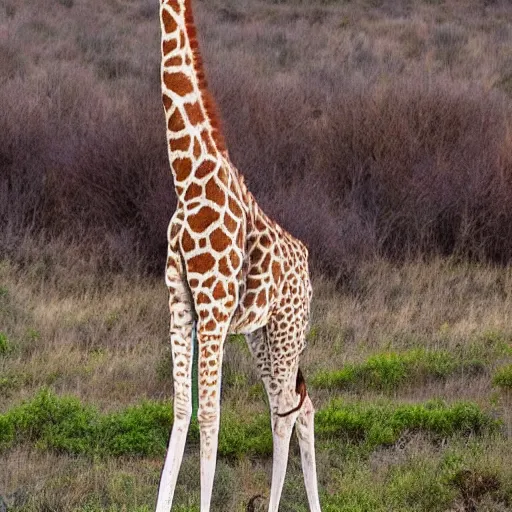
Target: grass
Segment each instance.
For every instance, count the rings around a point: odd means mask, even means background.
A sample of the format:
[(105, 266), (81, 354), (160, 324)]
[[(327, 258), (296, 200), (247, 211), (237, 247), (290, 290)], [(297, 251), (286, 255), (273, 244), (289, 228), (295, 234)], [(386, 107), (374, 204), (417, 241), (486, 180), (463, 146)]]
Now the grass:
[[(501, 490), (482, 494), (477, 501), (501, 507), (510, 489), (512, 419), (506, 393), (497, 392), (493, 377), (511, 362), (509, 321), (510, 296), (495, 291), (508, 286), (510, 269), (439, 260), (396, 265), (377, 261), (352, 276), (353, 282), (341, 293), (331, 281), (317, 276), (308, 346), (301, 365), (317, 410), (317, 443), (322, 503), (334, 510), (371, 510), (373, 506), (403, 509), (431, 510), (464, 502), (465, 489), (438, 475), (445, 455), (454, 451), (467, 461), (476, 449), (489, 451), (488, 467), (463, 462), (458, 469), (495, 474)], [(0, 480), (4, 498), (17, 492), (25, 495), (24, 512), (48, 509), (135, 510), (152, 506), (172, 418), (170, 360), (167, 342), (166, 293), (160, 279), (134, 274), (102, 274), (95, 259), (85, 260), (74, 246), (40, 245), (38, 267), (4, 260), (0, 266), (0, 285), (8, 291), (0, 298), (0, 323), (14, 350), (0, 359), (0, 429), (3, 444)], [(216, 509), (245, 510), (245, 504), (256, 494), (268, 495), (270, 472), (271, 434), (265, 395), (242, 336), (229, 338), (225, 347), (219, 470)], [(176, 505), (193, 510), (198, 504), (198, 430), (192, 425)], [(283, 503), (284, 511), (307, 510), (296, 443), (294, 439)], [(315, 380), (321, 375), (336, 376), (344, 366), (352, 369), (351, 377), (342, 386)], [(364, 483), (370, 474), (377, 483), (373, 487)]]
[(465, 360), (450, 352), (441, 350), (433, 351), (428, 351), (424, 349), (416, 349), (402, 353), (392, 352), (374, 355), (364, 362), (359, 364), (347, 364), (340, 371), (319, 371), (310, 382), (315, 386), (321, 388), (367, 388), (379, 390), (394, 391), (400, 386), (422, 385), (430, 379), (436, 379), (443, 380), (456, 373), (466, 372), (471, 375), (485, 371), (485, 362), (475, 359)]
[(508, 365), (497, 370), (493, 378), (493, 384), (500, 387), (504, 389), (512, 389), (512, 365)]
[(6, 335), (5, 334), (0, 332), (0, 356), (5, 356), (9, 354), (13, 350), (13, 346)]
[[(59, 397), (45, 390), (38, 393), (33, 399), (10, 410), (0, 416), (0, 446), (4, 451), (14, 446), (31, 444), (38, 449), (73, 455), (104, 456), (163, 456), (172, 423), (172, 407), (170, 403), (144, 402), (124, 410), (102, 415), (94, 407), (82, 404), (74, 397)], [(316, 432), (318, 440), (329, 439), (338, 442), (361, 443), (370, 451), (380, 446), (394, 444), (404, 432), (419, 431), (442, 437), (457, 435), (482, 434), (497, 430), (499, 423), (472, 403), (456, 403), (449, 405), (439, 402), (411, 405), (359, 403), (355, 404), (344, 404), (339, 401), (333, 401), (316, 414)], [(269, 457), (273, 451), (269, 415), (255, 415), (248, 420), (228, 411), (222, 418), (219, 443), (219, 456), (231, 458), (242, 458), (248, 456)], [(194, 422), (191, 427), (189, 439), (197, 444), (199, 438), (198, 425)]]

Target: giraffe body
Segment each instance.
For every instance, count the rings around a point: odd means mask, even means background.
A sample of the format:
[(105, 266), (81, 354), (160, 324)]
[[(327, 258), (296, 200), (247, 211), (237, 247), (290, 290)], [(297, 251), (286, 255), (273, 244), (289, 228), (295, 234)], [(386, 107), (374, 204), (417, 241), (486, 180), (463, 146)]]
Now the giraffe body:
[(162, 36), (162, 92), (167, 124), (168, 152), (178, 200), (177, 209), (169, 225), (166, 282), (170, 292), (170, 330), (174, 386), (174, 423), (159, 489), (156, 512), (169, 512), (183, 453), (192, 410), (191, 383), (193, 323), (197, 323), (199, 374), (199, 406), (198, 417), (201, 447), (201, 512), (209, 511), (216, 460), (220, 412), (220, 388), (224, 340), (229, 333), (245, 334), (270, 401), (274, 449), (272, 482), (269, 511), (277, 511), (287, 464), (290, 436), (296, 423), (307, 493), (311, 511), (320, 511), (316, 478), (313, 425), (314, 411), (298, 367), (299, 357), (304, 348), (312, 292), (308, 272), (308, 255), (305, 246), (267, 217), (248, 190), (239, 172), (231, 162), (216, 122), (213, 103), (209, 96), (197, 47), (190, 0), (161, 0), (160, 9)]

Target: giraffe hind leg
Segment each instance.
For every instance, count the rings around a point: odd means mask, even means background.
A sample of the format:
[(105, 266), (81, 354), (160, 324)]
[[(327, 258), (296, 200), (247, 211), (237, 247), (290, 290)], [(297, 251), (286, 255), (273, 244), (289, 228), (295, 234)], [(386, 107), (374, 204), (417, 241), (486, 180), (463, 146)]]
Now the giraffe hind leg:
[(318, 490), (316, 466), (314, 435), (314, 408), (310, 398), (307, 394), (299, 414), (296, 424), (296, 430), (301, 456), (301, 460), (305, 484), (309, 505), (311, 512), (321, 512)]
[[(269, 508), (269, 512), (277, 512), (278, 510), (286, 473), (289, 454), (289, 446), (293, 428), (299, 415), (299, 404), (301, 400), (300, 396), (296, 392), (296, 377), (295, 372), (286, 372), (286, 375), (281, 375), (271, 376), (267, 381), (271, 413), (272, 430), (273, 438), (273, 459), (272, 478)], [(279, 411), (287, 411), (283, 415)]]
[(156, 508), (156, 512), (170, 512), (178, 475), (182, 460), (192, 411), (191, 380), (193, 353), (192, 339), (193, 317), (193, 309), (188, 289), (182, 277), (179, 258), (173, 258), (169, 255), (166, 279), (170, 294), (170, 335), (173, 364), (174, 398), (174, 421), (160, 482)]
[(264, 327), (247, 336), (248, 344), (256, 363), (258, 372), (264, 384), (269, 400), (273, 441), (273, 462), (271, 492), (268, 512), (277, 512), (284, 483), (288, 460), (290, 439), (296, 420), (300, 413), (300, 405), (303, 400), (302, 394), (301, 377), (298, 373), (297, 359), (292, 366), (281, 367), (272, 359), (271, 344), (267, 331)]

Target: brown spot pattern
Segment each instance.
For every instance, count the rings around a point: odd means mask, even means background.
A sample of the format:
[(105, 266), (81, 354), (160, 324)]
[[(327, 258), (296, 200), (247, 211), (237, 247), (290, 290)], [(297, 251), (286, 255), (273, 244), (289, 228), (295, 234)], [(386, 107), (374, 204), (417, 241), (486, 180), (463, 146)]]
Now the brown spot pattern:
[(179, 158), (173, 161), (173, 168), (175, 172), (177, 181), (183, 181), (188, 178), (191, 172), (192, 168), (192, 161), (188, 158)]
[(205, 280), (203, 284), (203, 285), (207, 287), (211, 287), (215, 281), (217, 279), (213, 276), (211, 276), (211, 277)]
[(195, 247), (195, 243), (193, 239), (188, 232), (188, 231), (184, 230), (182, 235), (181, 242), (182, 249), (186, 252), (194, 251)]
[(229, 199), (229, 207), (232, 213), (234, 214), (235, 218), (238, 218), (242, 216), (242, 211), (235, 200), (231, 197)]
[(203, 130), (201, 133), (201, 137), (207, 148), (208, 153), (210, 154), (214, 154), (216, 153), (214, 143), (213, 145), (213, 140), (210, 134), (207, 130)]
[(217, 252), (223, 252), (231, 243), (230, 238), (222, 231), (223, 230), (219, 228), (211, 233), (210, 238), (210, 242), (213, 250)]
[(170, 117), (168, 123), (168, 127), (170, 131), (176, 132), (181, 131), (185, 129), (185, 123), (181, 114), (177, 108)]
[(202, 254), (194, 257), (187, 261), (187, 265), (189, 272), (199, 273), (202, 274), (207, 272), (213, 268), (215, 264), (215, 259), (211, 255), (207, 253)]
[(214, 171), (216, 167), (215, 163), (209, 160), (206, 160), (199, 166), (195, 174), (198, 179), (202, 179)]
[(231, 271), (228, 265), (226, 256), (225, 258), (224, 256), (219, 262), (218, 269), (219, 267), (219, 272), (227, 277), (231, 276)]
[(222, 283), (218, 281), (213, 291), (213, 295), (214, 299), (218, 300), (223, 298), (226, 297), (226, 292)]
[(162, 42), (162, 51), (164, 55), (166, 55), (173, 51), (177, 48), (177, 41), (174, 39), (170, 39), (172, 40), (167, 40)]
[(217, 325), (215, 321), (214, 320), (210, 320), (205, 324), (204, 329), (207, 331), (215, 331)]
[(248, 289), (256, 289), (260, 287), (261, 283), (262, 282), (258, 279), (254, 279), (256, 278), (249, 277), (246, 282), (247, 288)]
[(193, 153), (194, 158), (199, 158), (201, 154), (201, 147), (198, 139), (195, 136), (194, 140)]
[(236, 220), (228, 214), (226, 212), (224, 220), (224, 224), (228, 230), (232, 233), (236, 231), (238, 224)]
[(277, 262), (273, 262), (272, 265), (272, 273), (274, 280), (275, 283), (279, 283), (280, 280), (282, 275), (281, 267)]
[(204, 293), (200, 292), (197, 296), (197, 298), (196, 300), (199, 305), (203, 304), (207, 304), (211, 303), (211, 301), (209, 297)]
[(226, 200), (224, 191), (219, 187), (215, 181), (213, 176), (208, 182), (205, 187), (206, 193), (206, 197), (210, 200), (221, 206), (223, 206)]
[(164, 67), (167, 67), (180, 66), (183, 64), (183, 60), (181, 56), (179, 54), (168, 59), (164, 62)]
[(164, 94), (162, 96), (162, 99), (165, 110), (169, 110), (172, 105), (172, 101), (168, 95)]
[(187, 191), (185, 195), (185, 200), (188, 201), (195, 198), (200, 196), (202, 193), (202, 187), (198, 185), (195, 183), (191, 183), (189, 187), (188, 186)]
[(193, 215), (189, 217), (188, 222), (189, 225), (192, 230), (197, 233), (201, 233), (209, 226), (219, 218), (219, 213), (207, 206), (205, 206), (200, 209), (198, 213)]
[(262, 307), (266, 304), (266, 295), (265, 290), (261, 290), (258, 295), (256, 302), (257, 306)]
[(192, 125), (196, 125), (204, 121), (205, 117), (198, 101), (195, 103), (188, 103), (185, 105), (185, 109), (187, 116), (190, 121)]
[(192, 83), (188, 77), (182, 72), (170, 73), (165, 71), (163, 78), (164, 82), (168, 89), (172, 90), (176, 94), (180, 96), (184, 96), (193, 92), (194, 88)]
[(190, 136), (186, 136), (176, 139), (170, 139), (169, 143), (170, 145), (171, 151), (188, 151), (190, 146), (190, 142), (191, 142)]
[(167, 4), (177, 13), (181, 12), (180, 11), (180, 6), (178, 0), (168, 0)]
[(251, 253), (251, 259), (253, 263), (256, 263), (260, 261), (260, 260), (263, 256), (263, 252), (257, 247), (253, 249)]
[(177, 24), (175, 20), (169, 12), (165, 9), (163, 9), (162, 12), (162, 18), (164, 26), (165, 32), (169, 34), (173, 32), (178, 28)]
[(240, 259), (236, 251), (232, 250), (230, 253), (230, 260), (232, 265), (234, 269), (237, 269), (239, 265), (240, 261)]
[(268, 249), (272, 243), (270, 239), (267, 235), (263, 235), (260, 240), (261, 245), (266, 248)]

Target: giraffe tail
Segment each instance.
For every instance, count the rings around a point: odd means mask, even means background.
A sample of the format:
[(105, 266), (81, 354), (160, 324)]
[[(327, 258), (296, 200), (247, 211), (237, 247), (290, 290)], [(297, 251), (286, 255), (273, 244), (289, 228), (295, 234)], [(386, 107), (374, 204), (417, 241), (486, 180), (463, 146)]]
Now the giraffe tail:
[(303, 404), (307, 394), (306, 384), (300, 368), (298, 368), (296, 382), (296, 393), (300, 395), (300, 399), (299, 403), (296, 407), (285, 413), (277, 413), (277, 416), (281, 417), (285, 417), (295, 412), (299, 411)]

